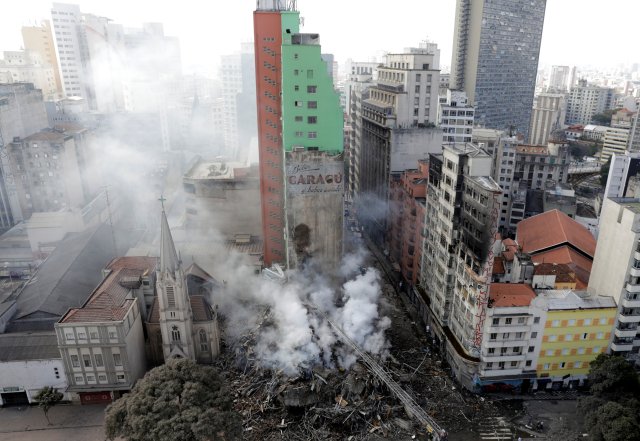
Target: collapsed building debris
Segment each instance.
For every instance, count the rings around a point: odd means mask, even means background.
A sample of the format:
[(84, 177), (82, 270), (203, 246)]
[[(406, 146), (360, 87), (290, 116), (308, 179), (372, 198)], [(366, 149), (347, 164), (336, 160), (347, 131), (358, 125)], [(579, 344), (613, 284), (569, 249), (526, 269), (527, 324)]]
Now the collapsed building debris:
[[(499, 413), (492, 402), (458, 389), (450, 378), (437, 352), (428, 345), (427, 339), (418, 332), (389, 286), (383, 288), (385, 315), (391, 317), (392, 325), (385, 333), (391, 344), (390, 355), (380, 364), (369, 357), (362, 357), (347, 370), (320, 366), (301, 366), (297, 375), (291, 376), (278, 369), (267, 369), (261, 365), (253, 347), (260, 332), (272, 326), (272, 318), (270, 309), (256, 307), (257, 325), (234, 344), (218, 361), (220, 370), (226, 373), (230, 387), (234, 394), (234, 408), (244, 416), (244, 439), (259, 440), (292, 439), (306, 440), (423, 439), (447, 439), (440, 430), (443, 426), (451, 433), (475, 430), (480, 422)], [(336, 344), (343, 347), (350, 344), (342, 337)]]

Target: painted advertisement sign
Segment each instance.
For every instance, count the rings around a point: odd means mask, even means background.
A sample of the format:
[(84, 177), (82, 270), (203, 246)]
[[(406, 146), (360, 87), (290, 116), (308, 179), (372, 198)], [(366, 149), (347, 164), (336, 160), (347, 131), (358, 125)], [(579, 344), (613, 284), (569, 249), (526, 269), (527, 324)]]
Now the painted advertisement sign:
[(286, 181), (287, 189), (290, 194), (303, 195), (334, 193), (342, 193), (344, 187), (343, 178), (344, 172), (343, 163), (338, 161), (331, 161), (326, 163), (310, 162), (291, 162), (286, 165)]

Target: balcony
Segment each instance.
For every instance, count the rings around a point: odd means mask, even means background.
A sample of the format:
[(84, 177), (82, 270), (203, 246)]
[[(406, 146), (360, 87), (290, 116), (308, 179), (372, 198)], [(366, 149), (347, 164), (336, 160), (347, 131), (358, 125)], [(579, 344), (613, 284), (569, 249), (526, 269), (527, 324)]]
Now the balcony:
[(623, 296), (621, 303), (623, 307), (628, 308), (640, 308), (640, 298), (632, 299), (626, 298), (629, 296), (628, 295), (624, 297)]
[(522, 368), (510, 368), (508, 369), (504, 368), (500, 369), (499, 367), (494, 369), (486, 369), (480, 371), (480, 377), (494, 377), (513, 376), (518, 375), (522, 373)]
[(525, 361), (525, 354), (521, 352), (522, 353), (508, 353), (502, 354), (498, 352), (493, 354), (481, 354), (482, 361), (487, 362), (502, 362), (521, 361)]
[(637, 326), (628, 326), (628, 327), (619, 324), (614, 330), (614, 335), (619, 338), (634, 338), (637, 332)]
[(617, 352), (626, 352), (631, 350), (633, 346), (633, 343), (631, 342), (618, 343), (612, 342), (611, 345), (611, 350)]
[(634, 257), (635, 259), (640, 261), (640, 250), (636, 249), (634, 253)]
[(524, 340), (520, 339), (521, 340), (501, 339), (491, 340), (485, 338), (482, 346), (486, 348), (514, 347), (524, 347), (529, 345), (528, 340)]
[(632, 266), (630, 269), (629, 273), (633, 276), (636, 277), (640, 277), (640, 268), (636, 268)]
[(640, 323), (640, 314), (637, 313), (633, 314), (635, 313), (625, 314), (624, 312), (619, 315), (618, 321), (622, 323)]
[(635, 284), (627, 283), (626, 285), (626, 289), (628, 292), (635, 293), (640, 293), (640, 284)]

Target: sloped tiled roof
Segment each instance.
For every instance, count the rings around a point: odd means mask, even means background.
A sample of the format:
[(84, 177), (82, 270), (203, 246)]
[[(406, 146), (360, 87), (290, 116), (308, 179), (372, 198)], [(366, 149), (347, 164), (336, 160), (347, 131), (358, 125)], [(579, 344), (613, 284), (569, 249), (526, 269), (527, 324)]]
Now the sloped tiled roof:
[(116, 270), (123, 268), (141, 270), (145, 270), (152, 271), (155, 269), (157, 262), (157, 257), (139, 256), (124, 256), (115, 258), (106, 266), (107, 269)]
[[(190, 302), (193, 315), (193, 321), (196, 322), (212, 321), (213, 315), (210, 306), (204, 296), (194, 295), (190, 297)], [(147, 322), (152, 323), (160, 323), (159, 310), (159, 304), (157, 296), (154, 299)]]
[(564, 245), (547, 251), (537, 253), (531, 257), (534, 263), (547, 263), (566, 264), (576, 273), (577, 283), (576, 289), (582, 289), (587, 287), (593, 262), (590, 258), (586, 257), (568, 246)]
[(588, 255), (593, 257), (595, 252), (596, 241), (588, 229), (558, 210), (551, 210), (521, 221), (517, 225), (517, 241), (524, 252), (532, 254), (554, 247), (558, 247), (567, 244)]
[(61, 359), (61, 356), (58, 347), (57, 338), (55, 332), (49, 331), (50, 332), (30, 333), (20, 333), (0, 334), (0, 362), (13, 361)]
[(528, 306), (536, 296), (535, 292), (530, 285), (524, 284), (500, 283), (492, 283), (490, 286), (490, 297), (491, 307), (519, 307)]

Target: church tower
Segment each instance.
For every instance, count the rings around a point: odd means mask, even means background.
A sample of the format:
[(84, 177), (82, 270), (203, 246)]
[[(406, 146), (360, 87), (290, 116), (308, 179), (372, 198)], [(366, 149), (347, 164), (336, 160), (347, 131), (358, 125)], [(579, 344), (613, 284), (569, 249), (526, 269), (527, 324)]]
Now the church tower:
[(159, 317), (164, 359), (177, 358), (187, 358), (195, 360), (196, 356), (192, 332), (193, 328), (193, 315), (185, 275), (172, 238), (165, 212), (163, 207), (161, 219), (160, 260), (157, 272), (156, 286), (159, 305)]

